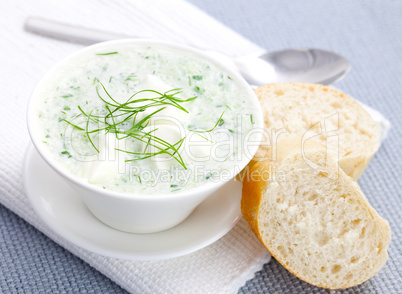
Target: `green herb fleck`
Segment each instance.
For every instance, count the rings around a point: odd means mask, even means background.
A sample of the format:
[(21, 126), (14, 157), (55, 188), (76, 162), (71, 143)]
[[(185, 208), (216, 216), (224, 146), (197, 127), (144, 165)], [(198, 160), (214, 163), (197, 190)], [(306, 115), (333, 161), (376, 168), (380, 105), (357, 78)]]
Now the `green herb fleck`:
[(66, 106), (65, 105), (64, 110), (70, 110), (72, 109), (68, 106)]
[(67, 155), (69, 159), (70, 158), (73, 156), (68, 152), (68, 151), (62, 151), (61, 154), (63, 155)]
[(138, 180), (141, 185), (142, 183), (141, 177), (137, 174), (133, 174), (133, 176), (135, 176)]
[(203, 79), (203, 76), (199, 75), (194, 75), (191, 77), (195, 80), (199, 80), (198, 81)]
[(63, 95), (60, 97), (65, 98), (69, 98), (74, 96), (71, 94), (66, 94), (68, 95)]
[(251, 113), (250, 115), (250, 120), (252, 124), (255, 124), (254, 120), (253, 122), (253, 117)]
[(196, 86), (194, 88), (195, 92), (201, 94), (205, 92), (205, 89), (201, 89), (200, 87)]
[(234, 131), (230, 129), (228, 129), (229, 132), (234, 133)]
[(130, 81), (134, 80), (137, 76), (135, 73), (131, 73), (124, 81)]
[(218, 123), (218, 126), (221, 126), (225, 123), (223, 119), (220, 119)]
[(171, 192), (177, 191), (181, 189), (181, 186), (179, 185), (173, 184), (171, 185), (170, 186), (171, 190), (172, 188)]
[(110, 52), (106, 53), (98, 53), (95, 55), (111, 55), (118, 54), (118, 52)]

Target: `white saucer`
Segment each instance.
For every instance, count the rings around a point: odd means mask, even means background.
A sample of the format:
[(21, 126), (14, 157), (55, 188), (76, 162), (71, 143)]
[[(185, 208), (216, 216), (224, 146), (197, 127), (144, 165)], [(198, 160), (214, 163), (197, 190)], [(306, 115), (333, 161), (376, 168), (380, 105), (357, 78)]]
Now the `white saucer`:
[(26, 152), (23, 167), (23, 179), (25, 191), (35, 211), (46, 224), (59, 235), (72, 243), (89, 251), (115, 258), (130, 260), (156, 260), (176, 257), (196, 251), (214, 242), (226, 234), (237, 222), (241, 215), (240, 207), (241, 191), (241, 183), (232, 181), (227, 184), (212, 195), (200, 205), (196, 209), (185, 221), (173, 228), (162, 232), (150, 234), (135, 234), (119, 231), (104, 224), (92, 215), (78, 196), (67, 183), (46, 164), (34, 148), (30, 146)]

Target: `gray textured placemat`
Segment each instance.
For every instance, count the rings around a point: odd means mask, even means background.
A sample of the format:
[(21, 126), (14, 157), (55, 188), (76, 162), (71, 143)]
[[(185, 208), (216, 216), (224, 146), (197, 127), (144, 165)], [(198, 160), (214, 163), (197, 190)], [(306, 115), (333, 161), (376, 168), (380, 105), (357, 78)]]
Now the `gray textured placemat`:
[(97, 293), (128, 293), (97, 271), (62, 247), (58, 245), (36, 229), (13, 213), (0, 205), (0, 293)]
[[(402, 142), (401, 130), (402, 120), (402, 88), (398, 85), (402, 78), (402, 1), (346, 1), (336, 1), (244, 0), (238, 1), (220, 0), (190, 0), (196, 5), (256, 43), (270, 50), (292, 47), (314, 47), (333, 50), (345, 55), (352, 63), (352, 70), (346, 79), (336, 84), (337, 87), (382, 112), (393, 123), (393, 128), (380, 150), (359, 182), (369, 201), (380, 214), (390, 221), (393, 237), (389, 251), (390, 257), (386, 265), (379, 274), (364, 284), (338, 293), (402, 293), (402, 253), (401, 236), (402, 204), (400, 175), (402, 166), (401, 154)], [(85, 263), (56, 244), (12, 213), (0, 206), (0, 293), (126, 293), (125, 291)], [(289, 273), (274, 259), (239, 291), (243, 293), (329, 293), (329, 290), (322, 290), (304, 283)]]

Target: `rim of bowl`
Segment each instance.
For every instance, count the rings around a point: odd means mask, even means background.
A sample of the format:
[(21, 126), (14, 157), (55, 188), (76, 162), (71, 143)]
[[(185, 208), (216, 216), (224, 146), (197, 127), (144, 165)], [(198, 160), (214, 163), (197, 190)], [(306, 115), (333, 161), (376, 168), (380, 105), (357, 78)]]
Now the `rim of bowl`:
[[(129, 198), (153, 201), (161, 199), (167, 199), (187, 197), (194, 193), (209, 189), (213, 187), (218, 187), (223, 184), (228, 182), (237, 175), (234, 171), (235, 165), (231, 167), (230, 172), (232, 177), (226, 181), (220, 180), (215, 182), (211, 182), (190, 188), (188, 190), (172, 193), (163, 193), (147, 194), (118, 192), (111, 190), (103, 189), (93, 184), (86, 182), (83, 178), (77, 177), (65, 169), (52, 157), (51, 153), (44, 151), (45, 148), (39, 143), (40, 139), (35, 136), (35, 119), (33, 114), (34, 106), (38, 99), (38, 93), (49, 78), (56, 71), (66, 63), (85, 52), (94, 50), (96, 48), (105, 48), (115, 45), (127, 45), (131, 44), (136, 45), (164, 46), (170, 48), (186, 51), (214, 64), (221, 70), (227, 73), (248, 92), (250, 98), (255, 99), (259, 118), (259, 125), (254, 127), (262, 129), (263, 125), (263, 116), (262, 109), (254, 92), (249, 84), (241, 77), (240, 73), (215, 57), (203, 52), (204, 51), (189, 46), (168, 41), (163, 41), (151, 39), (121, 39), (98, 43), (81, 49), (71, 54), (57, 62), (40, 80), (35, 87), (30, 97), (27, 109), (27, 125), (29, 134), (34, 147), (49, 166), (60, 175), (70, 181), (84, 188), (105, 196), (120, 198)], [(240, 171), (250, 162), (251, 158), (249, 159), (240, 161), (238, 165)], [(257, 146), (249, 153), (254, 156), (259, 147)], [(262, 137), (261, 132), (258, 137), (259, 142)]]

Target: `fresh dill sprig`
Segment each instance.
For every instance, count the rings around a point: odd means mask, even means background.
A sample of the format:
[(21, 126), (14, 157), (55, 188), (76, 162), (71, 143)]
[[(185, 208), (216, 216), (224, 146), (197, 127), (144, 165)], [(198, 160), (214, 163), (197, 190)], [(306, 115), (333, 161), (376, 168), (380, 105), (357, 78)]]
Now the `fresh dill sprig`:
[[(186, 137), (184, 137), (172, 144), (155, 135), (156, 129), (149, 131), (144, 131), (153, 116), (170, 106), (174, 107), (188, 114), (188, 110), (181, 104), (195, 100), (197, 96), (186, 98), (178, 98), (177, 95), (183, 92), (178, 88), (167, 91), (163, 93), (153, 90), (145, 90), (139, 91), (130, 96), (125, 102), (121, 103), (114, 99), (107, 90), (103, 83), (96, 79), (96, 93), (98, 97), (104, 104), (105, 110), (93, 109), (86, 111), (80, 106), (78, 106), (80, 113), (77, 117), (82, 116), (86, 118), (84, 127), (77, 125), (65, 119), (63, 120), (76, 129), (83, 132), (92, 146), (98, 153), (100, 152), (94, 143), (91, 136), (102, 131), (114, 134), (117, 140), (129, 138), (144, 143), (145, 147), (143, 151), (137, 152), (116, 148), (115, 150), (132, 155), (133, 159), (127, 159), (126, 162), (135, 161), (153, 157), (159, 155), (165, 155), (170, 156), (180, 164), (184, 169), (188, 169), (179, 151)], [(223, 124), (223, 112), (217, 121), (214, 127), (209, 130), (189, 130), (196, 133), (202, 133), (211, 132), (218, 126)], [(152, 107), (157, 110), (139, 119), (137, 119), (138, 114), (143, 112)], [(139, 94), (144, 92), (149, 93), (151, 98), (136, 98)], [(98, 55), (118, 54), (110, 51), (110, 53), (103, 53)], [(92, 124), (98, 125), (98, 128), (90, 129)], [(153, 147), (154, 152), (149, 152), (149, 147)], [(131, 127), (127, 128), (128, 123), (131, 123)]]
[(197, 130), (190, 130), (189, 128), (189, 131), (199, 133), (205, 133), (212, 132), (218, 125), (220, 126), (225, 122), (222, 119), (223, 116), (225, 112), (222, 112), (221, 116), (219, 118), (213, 128), (212, 128), (208, 130), (199, 131)]

